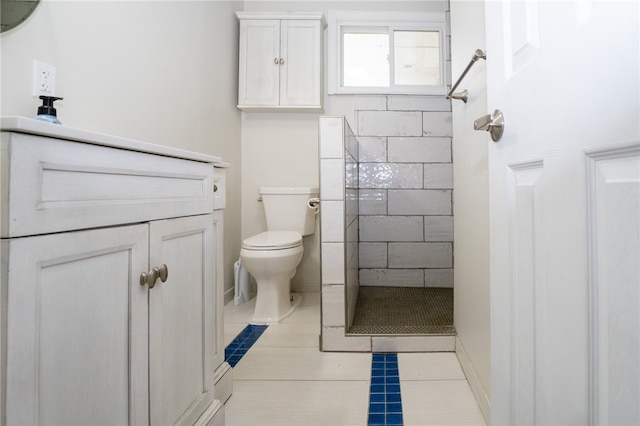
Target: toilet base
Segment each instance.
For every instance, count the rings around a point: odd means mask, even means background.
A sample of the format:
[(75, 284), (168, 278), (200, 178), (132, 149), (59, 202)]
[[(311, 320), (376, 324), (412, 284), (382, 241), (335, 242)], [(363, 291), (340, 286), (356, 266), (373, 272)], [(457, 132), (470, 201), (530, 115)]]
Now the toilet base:
[(260, 317), (255, 315), (255, 310), (249, 323), (253, 325), (265, 325), (274, 324), (278, 323), (292, 314), (297, 307), (301, 304), (302, 300), (302, 296), (298, 294), (294, 293), (290, 293), (292, 300), (290, 309), (281, 315), (277, 318), (271, 317)]

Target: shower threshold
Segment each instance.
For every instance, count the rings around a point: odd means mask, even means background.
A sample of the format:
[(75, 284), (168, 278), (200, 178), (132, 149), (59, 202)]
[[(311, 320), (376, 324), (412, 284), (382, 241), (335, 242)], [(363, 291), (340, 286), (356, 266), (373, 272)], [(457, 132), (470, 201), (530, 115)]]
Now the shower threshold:
[(360, 286), (353, 320), (347, 334), (352, 335), (456, 335), (453, 323), (453, 288), (433, 288)]

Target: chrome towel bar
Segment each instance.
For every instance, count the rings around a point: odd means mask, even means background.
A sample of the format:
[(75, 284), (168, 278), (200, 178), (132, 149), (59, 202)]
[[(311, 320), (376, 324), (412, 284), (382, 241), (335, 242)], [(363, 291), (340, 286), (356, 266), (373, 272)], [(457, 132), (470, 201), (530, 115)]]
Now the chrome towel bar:
[(466, 90), (463, 92), (458, 93), (454, 93), (455, 90), (466, 75), (475, 62), (479, 59), (486, 59), (486, 54), (480, 49), (476, 49), (469, 63), (460, 76), (449, 92), (446, 97), (448, 99), (452, 98), (462, 100), (466, 103), (468, 98), (468, 91)]

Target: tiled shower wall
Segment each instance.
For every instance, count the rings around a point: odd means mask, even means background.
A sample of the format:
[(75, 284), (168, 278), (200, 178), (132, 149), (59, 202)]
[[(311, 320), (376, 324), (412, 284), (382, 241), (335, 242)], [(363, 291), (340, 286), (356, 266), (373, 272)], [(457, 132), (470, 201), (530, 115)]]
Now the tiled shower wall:
[(358, 290), (358, 237), (359, 225), (358, 166), (357, 157), (358, 145), (354, 133), (344, 117), (321, 117), (319, 121), (320, 139), (320, 188), (321, 208), (320, 212), (321, 228), (323, 324), (329, 327), (337, 327), (344, 335), (344, 330), (349, 326), (353, 317)]
[(453, 287), (453, 214), (452, 203), (453, 173), (451, 143), (452, 127), (450, 102), (443, 97), (400, 97), (388, 96), (378, 103), (378, 109), (357, 110), (356, 136), (359, 143), (359, 185), (360, 189), (359, 224), (359, 283), (366, 286)]
[[(359, 285), (453, 286), (452, 230), (452, 187), (451, 118), (450, 103), (443, 97), (410, 97), (376, 96), (368, 100), (367, 109), (357, 110), (356, 117), (357, 140), (344, 117), (320, 117), (320, 162), (322, 309), (322, 326), (321, 349), (327, 351), (449, 351), (454, 347), (454, 336), (367, 336), (346, 334), (352, 319)], [(354, 161), (360, 164), (354, 169)]]

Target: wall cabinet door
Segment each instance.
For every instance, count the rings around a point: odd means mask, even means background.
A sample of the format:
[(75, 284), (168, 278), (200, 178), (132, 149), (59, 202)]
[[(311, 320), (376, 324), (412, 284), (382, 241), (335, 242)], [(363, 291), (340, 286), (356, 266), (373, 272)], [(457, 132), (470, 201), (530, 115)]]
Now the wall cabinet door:
[(321, 108), (322, 68), (322, 41), (321, 22), (317, 20), (282, 20), (281, 25), (280, 49), (282, 61), (280, 69), (280, 105), (285, 106)]
[(240, 19), (239, 92), (238, 108), (245, 110), (273, 109), (310, 111), (322, 109), (322, 61), (323, 57), (322, 46), (322, 32), (324, 25), (322, 19)]
[(148, 269), (148, 224), (3, 240), (0, 251), (2, 262), (0, 284), (6, 328), (6, 406), (3, 410), (6, 424), (49, 424), (68, 425), (149, 424), (148, 365), (148, 323), (147, 288), (139, 285), (139, 273)]
[(253, 106), (275, 106), (279, 104), (280, 44), (280, 20), (241, 20), (240, 23), (239, 104)]
[(150, 268), (164, 264), (168, 266), (168, 276), (165, 282), (158, 280), (155, 286), (149, 290), (149, 355), (151, 424), (161, 425), (178, 424), (193, 424), (213, 401), (214, 370), (215, 296), (215, 236), (213, 232), (213, 214), (150, 222)]

